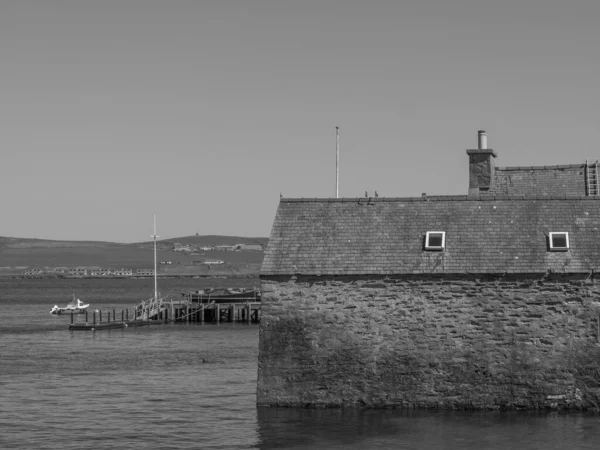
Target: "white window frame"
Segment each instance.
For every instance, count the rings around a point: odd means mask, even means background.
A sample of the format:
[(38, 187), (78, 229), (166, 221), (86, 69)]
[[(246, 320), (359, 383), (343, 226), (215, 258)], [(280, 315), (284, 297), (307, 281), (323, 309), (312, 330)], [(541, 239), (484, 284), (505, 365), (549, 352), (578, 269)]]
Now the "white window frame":
[[(549, 237), (549, 247), (550, 251), (568, 251), (570, 248), (569, 232), (549, 232), (548, 239)], [(565, 235), (566, 239), (566, 247), (555, 247), (553, 244), (553, 237), (556, 235)]]
[[(425, 250), (435, 250), (440, 251), (445, 249), (445, 231), (428, 231), (426, 232), (425, 245)], [(441, 246), (433, 246), (429, 244), (430, 236), (433, 234), (441, 234), (442, 237), (442, 241)]]

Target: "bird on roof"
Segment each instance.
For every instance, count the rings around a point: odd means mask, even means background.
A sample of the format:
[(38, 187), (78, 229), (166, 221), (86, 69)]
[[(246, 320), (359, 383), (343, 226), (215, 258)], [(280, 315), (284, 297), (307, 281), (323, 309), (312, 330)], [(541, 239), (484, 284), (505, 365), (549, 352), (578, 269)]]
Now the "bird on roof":
[(376, 190), (374, 194), (375, 196), (376, 197), (380, 196), (379, 195), (377, 191)]
[(365, 198), (369, 197), (368, 196), (368, 194), (366, 190), (365, 192)]

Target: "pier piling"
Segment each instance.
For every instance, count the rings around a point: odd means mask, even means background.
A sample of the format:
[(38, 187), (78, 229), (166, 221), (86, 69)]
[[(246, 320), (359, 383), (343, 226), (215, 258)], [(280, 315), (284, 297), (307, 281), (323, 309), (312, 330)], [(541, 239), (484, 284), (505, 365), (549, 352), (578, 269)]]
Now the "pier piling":
[(233, 323), (258, 323), (260, 319), (260, 302), (228, 303), (200, 303), (187, 301), (177, 302), (171, 301), (151, 307), (141, 306), (135, 308), (133, 318), (129, 319), (129, 309), (121, 310), (121, 318), (117, 320), (116, 310), (112, 308), (112, 319), (110, 309), (103, 319), (103, 310), (94, 310), (92, 314), (92, 323), (88, 322), (88, 311), (85, 312), (85, 322), (76, 322), (74, 314), (71, 314), (69, 330), (96, 330), (128, 327), (133, 326), (174, 323), (195, 324), (202, 324), (206, 322), (217, 324), (224, 322)]

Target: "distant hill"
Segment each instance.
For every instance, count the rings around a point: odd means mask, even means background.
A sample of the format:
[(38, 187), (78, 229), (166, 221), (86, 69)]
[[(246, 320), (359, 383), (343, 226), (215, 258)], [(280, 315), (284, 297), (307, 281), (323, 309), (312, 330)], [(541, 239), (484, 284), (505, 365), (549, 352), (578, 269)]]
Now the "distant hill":
[[(157, 243), (174, 245), (172, 244), (177, 243), (188, 245), (189, 244), (203, 246), (232, 245), (239, 244), (259, 244), (266, 248), (269, 239), (265, 237), (242, 237), (230, 236), (208, 235), (191, 235), (193, 236), (188, 236), (176, 238), (171, 238), (163, 240), (158, 240)], [(143, 243), (131, 244), (128, 245), (137, 245), (141, 244), (145, 245), (154, 243), (151, 241), (141, 242)]]
[[(38, 239), (0, 237), (0, 275), (21, 275), (28, 269), (43, 269), (61, 267), (72, 268), (77, 267), (123, 269), (153, 268), (153, 241), (126, 244), (100, 241), (61, 241)], [(209, 250), (190, 253), (173, 252), (174, 244), (199, 248), (203, 247), (232, 246), (236, 244), (261, 244), (265, 249), (269, 238), (255, 238), (211, 235), (207, 236), (198, 236), (194, 235), (157, 241), (157, 258), (160, 263), (158, 270), (158, 275), (180, 275), (184, 276), (205, 275), (233, 275), (258, 276), (263, 257), (263, 251), (225, 251)], [(222, 264), (205, 264), (204, 261), (222, 261)]]
[(69, 247), (82, 247), (80, 246), (95, 247), (120, 246), (130, 244), (123, 244), (101, 241), (75, 241), (53, 240), (30, 238), (20, 238), (4, 237), (0, 236), (0, 250), (3, 248), (46, 248)]
[[(143, 245), (152, 244), (154, 241), (146, 241), (135, 243), (118, 243), (106, 241), (76, 241), (54, 240), (31, 238), (17, 238), (0, 236), (0, 248), (45, 248), (68, 247), (80, 247), (84, 246), (88, 247), (131, 246), (133, 247)], [(159, 245), (171, 245), (177, 242), (183, 244), (190, 244), (206, 246), (245, 244), (260, 244), (264, 246), (268, 243), (268, 238), (264, 237), (244, 237), (211, 235), (194, 235), (182, 237), (156, 240)]]

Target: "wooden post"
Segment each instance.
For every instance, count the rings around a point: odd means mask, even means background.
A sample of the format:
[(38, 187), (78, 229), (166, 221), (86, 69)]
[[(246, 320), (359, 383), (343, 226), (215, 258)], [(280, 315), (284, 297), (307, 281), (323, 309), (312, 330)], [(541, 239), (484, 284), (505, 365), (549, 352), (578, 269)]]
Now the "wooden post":
[(72, 312), (71, 315), (71, 322), (70, 320), (71, 326), (74, 322), (74, 316)]
[(247, 311), (247, 319), (249, 325), (251, 322), (251, 308), (250, 303), (247, 303), (247, 307), (246, 305)]
[(175, 320), (175, 308), (173, 303), (171, 303), (170, 314), (171, 320), (174, 324)]
[(95, 327), (96, 323), (96, 311), (94, 311), (93, 314), (93, 324)]
[(85, 321), (87, 324), (88, 320), (88, 312), (86, 309), (85, 314)]
[(122, 322), (124, 322), (124, 310), (122, 310), (121, 319)]
[(116, 312), (114, 308), (113, 310), (113, 322), (117, 321), (116, 320)]
[(100, 309), (99, 314), (99, 323), (102, 323), (102, 312)]
[(126, 310), (126, 320), (128, 321), (129, 320), (128, 317), (128, 307)]
[(233, 322), (235, 307), (233, 303), (229, 308), (229, 316), (228, 318), (230, 323)]
[(200, 323), (203, 324), (204, 324), (204, 321), (205, 309), (203, 304), (200, 304), (201, 308), (200, 313)]
[(215, 312), (215, 316), (213, 321), (217, 323), (220, 323), (220, 305), (217, 303), (215, 303), (215, 307), (214, 312)]
[(185, 307), (186, 319), (186, 323), (190, 323), (190, 317), (189, 312), (190, 308), (189, 307), (189, 303), (186, 303)]

